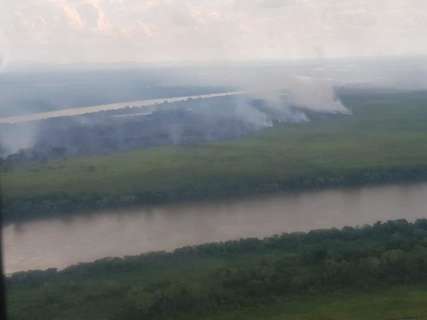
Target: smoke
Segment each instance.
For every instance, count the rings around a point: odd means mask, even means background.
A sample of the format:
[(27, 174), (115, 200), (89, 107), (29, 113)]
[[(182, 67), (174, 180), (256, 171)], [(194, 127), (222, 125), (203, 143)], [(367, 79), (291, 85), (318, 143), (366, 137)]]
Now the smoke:
[[(1, 52), (0, 53), (0, 73), (2, 73), (7, 70), (8, 62), (7, 55), (5, 51)], [(1, 45), (1, 40), (0, 43)]]
[(236, 97), (236, 105), (233, 111), (232, 115), (242, 121), (251, 125), (256, 129), (261, 129), (267, 127), (271, 127), (273, 124), (272, 120), (268, 117), (266, 113), (263, 112), (251, 105), (247, 98), (248, 97)]
[[(287, 68), (271, 66), (263, 67), (255, 66), (243, 67), (239, 66), (221, 67), (202, 69), (195, 67), (177, 70), (172, 68), (167, 70), (162, 69), (158, 75), (150, 71), (150, 75), (154, 77), (158, 83), (172, 87), (177, 85), (193, 87), (208, 86), (222, 86), (226, 88), (243, 90), (245, 94), (233, 97), (234, 101), (232, 106), (224, 109), (214, 103), (203, 110), (213, 110), (206, 114), (205, 118), (213, 120), (221, 118), (240, 121), (255, 130), (271, 127), (276, 123), (296, 123), (309, 121), (306, 111), (311, 111), (325, 113), (336, 113), (351, 114), (348, 110), (336, 96), (332, 82), (319, 77), (300, 75), (307, 70), (294, 70)], [(30, 124), (0, 126), (0, 143), (2, 147), (2, 157), (33, 146), (40, 131), (39, 123), (34, 122)], [(173, 143), (178, 144), (182, 139), (184, 128), (169, 124), (168, 134), (172, 139)], [(98, 117), (76, 117), (75, 120), (83, 127), (90, 127), (95, 125)], [(30, 96), (25, 98), (34, 105), (37, 101), (30, 100), (39, 96)], [(222, 115), (215, 115), (215, 109), (221, 109)], [(61, 99), (61, 93), (56, 93), (57, 98)], [(114, 96), (114, 87), (109, 92)], [(185, 103), (178, 108), (185, 107)], [(79, 91), (73, 94), (79, 95)], [(134, 74), (129, 76), (135, 78)], [(145, 72), (140, 70), (141, 74)], [(48, 79), (48, 83), (52, 81)], [(102, 87), (102, 83), (98, 89)]]
[(35, 123), (27, 123), (29, 124), (17, 125), (13, 124), (1, 125), (0, 128), (0, 157), (6, 157), (11, 154), (18, 152), (21, 150), (31, 148), (34, 144), (37, 139), (39, 129), (39, 125)]
[(10, 48), (7, 37), (6, 37), (4, 33), (0, 28), (0, 73), (5, 71), (8, 66), (9, 59), (10, 55)]
[[(218, 91), (242, 91), (246, 93), (234, 97), (234, 107), (219, 109), (221, 102), (212, 103), (207, 110), (222, 109), (221, 117), (231, 120), (239, 120), (255, 130), (273, 126), (276, 122), (308, 122), (313, 113), (340, 114), (350, 115), (351, 111), (342, 102), (336, 92), (336, 88), (346, 87), (369, 88), (386, 88), (402, 90), (427, 89), (427, 66), (425, 57), (403, 59), (330, 60), (278, 63), (265, 63), (209, 65), (200, 66), (194, 65), (178, 66), (174, 65), (142, 67), (136, 65), (114, 66), (120, 70), (119, 77), (111, 69), (98, 67), (90, 72), (83, 68), (75, 70), (71, 79), (66, 69), (60, 69), (56, 72), (46, 72), (35, 81), (22, 78), (27, 74), (16, 75), (2, 83), (1, 107), (3, 112), (43, 111), (51, 107), (55, 108), (61, 105), (76, 106), (94, 104), (98, 104), (97, 97), (119, 101), (139, 99), (138, 93), (142, 91), (147, 94), (160, 94), (164, 88), (170, 88), (171, 95), (179, 95), (194, 94), (194, 88), (224, 88)], [(0, 128), (0, 142), (8, 154), (31, 146), (37, 138), (38, 130), (35, 124), (31, 126)], [(186, 133), (185, 128), (170, 126), (169, 134), (177, 144)], [(207, 112), (206, 118), (213, 121), (221, 118)], [(82, 118), (81, 126), (92, 127), (89, 120)], [(4, 53), (0, 61), (3, 70), (7, 63)], [(25, 95), (21, 94), (22, 83), (26, 84)], [(177, 90), (177, 88), (188, 88), (190, 93)], [(24, 103), (15, 107), (14, 100)], [(114, 82), (107, 80), (112, 78), (120, 79)], [(50, 99), (49, 104), (45, 103), (46, 97)], [(68, 78), (73, 81), (63, 81)]]
[(308, 77), (298, 77), (296, 81), (287, 85), (288, 100), (291, 105), (312, 111), (327, 113), (332, 113), (351, 114), (350, 110), (346, 108), (337, 96), (334, 89), (331, 84), (321, 80)]
[(4, 55), (0, 55), (0, 72), (3, 72), (6, 67), (6, 59)]
[(304, 113), (307, 111), (332, 114), (343, 114), (350, 115), (351, 111), (345, 107), (341, 100), (337, 96), (333, 84), (328, 80), (319, 77), (300, 75), (298, 73), (286, 72), (281, 73), (276, 70), (268, 72), (265, 72), (256, 77), (252, 78), (248, 77), (243, 81), (243, 85), (249, 96), (265, 101), (264, 111), (268, 116), (270, 123), (277, 122), (289, 122), (296, 123), (309, 121), (309, 117)]
[[(254, 124), (258, 124), (262, 127), (271, 126), (274, 121), (288, 122), (295, 122), (308, 121), (308, 117), (304, 114), (305, 110), (322, 113), (330, 113), (351, 114), (336, 94), (334, 85), (340, 85), (346, 81), (331, 80), (331, 71), (326, 69), (320, 72), (321, 68), (317, 65), (295, 64), (259, 65), (196, 67), (181, 73), (175, 73), (170, 77), (170, 81), (195, 85), (205, 84), (210, 85), (221, 85), (246, 92), (247, 97), (241, 100), (236, 111), (243, 119)], [(248, 104), (249, 99), (261, 100), (266, 103), (261, 109)]]

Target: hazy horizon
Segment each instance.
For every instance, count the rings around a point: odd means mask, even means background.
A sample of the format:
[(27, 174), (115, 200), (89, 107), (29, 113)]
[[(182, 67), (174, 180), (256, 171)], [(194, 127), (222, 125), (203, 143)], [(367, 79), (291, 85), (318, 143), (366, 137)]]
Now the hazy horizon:
[(427, 3), (419, 1), (395, 0), (352, 0), (344, 2), (333, 0), (320, 1), (310, 0), (255, 0), (251, 1), (233, 0), (185, 0), (181, 1), (159, 0), (136, 1), (131, 0), (3, 0), (0, 15), (0, 60), (2, 66), (12, 68), (29, 63), (53, 65), (98, 64), (200, 64), (297, 61), (302, 59), (326, 59), (335, 58), (427, 56), (427, 44), (423, 38), (427, 30)]

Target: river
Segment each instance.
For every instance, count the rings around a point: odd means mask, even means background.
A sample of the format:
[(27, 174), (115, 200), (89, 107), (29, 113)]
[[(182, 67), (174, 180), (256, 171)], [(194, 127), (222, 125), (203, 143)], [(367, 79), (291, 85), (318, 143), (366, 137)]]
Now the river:
[(50, 219), (10, 225), (3, 228), (5, 267), (7, 273), (32, 269), (60, 268), (81, 262), (87, 262), (109, 256), (123, 256), (158, 250), (171, 250), (181, 246), (249, 237), (263, 237), (284, 232), (303, 231), (311, 229), (360, 225), (392, 219), (404, 218), (410, 220), (427, 217), (427, 183), (326, 190), (273, 195), (229, 201), (216, 201), (212, 203), (196, 203), (111, 211), (78, 216), (66, 219)]
[(163, 104), (164, 103), (170, 103), (184, 101), (191, 99), (205, 99), (228, 96), (239, 95), (243, 94), (243, 91), (232, 91), (228, 92), (216, 93), (208, 94), (187, 96), (164, 98), (150, 99), (115, 103), (81, 107), (69, 108), (64, 108), (59, 110), (22, 115), (16, 116), (0, 117), (0, 124), (14, 124), (48, 119), (53, 118), (75, 116), (103, 111), (108, 111), (122, 109), (130, 107), (151, 107)]

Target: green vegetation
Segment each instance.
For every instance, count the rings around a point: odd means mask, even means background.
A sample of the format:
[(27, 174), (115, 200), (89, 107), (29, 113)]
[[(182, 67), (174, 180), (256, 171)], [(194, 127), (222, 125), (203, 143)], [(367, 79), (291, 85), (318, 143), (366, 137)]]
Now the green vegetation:
[(332, 229), (280, 235), (262, 240), (250, 239), (182, 248), (170, 253), (161, 252), (123, 258), (109, 258), (90, 263), (73, 266), (61, 271), (52, 270), (15, 273), (7, 278), (9, 315), (12, 320), (35, 319), (77, 319), (81, 320), (114, 319), (128, 320), (139, 319), (202, 319), (211, 320), (268, 319), (427, 319), (427, 219), (410, 223), (400, 220), (354, 228)]
[(353, 185), (421, 180), (427, 180), (427, 92), (387, 92), (380, 93), (348, 91), (341, 94), (343, 102), (353, 111), (353, 116), (342, 116), (318, 118), (307, 124), (280, 125), (252, 136), (233, 141), (186, 147), (164, 147), (106, 156), (76, 158), (5, 170), (2, 177), (5, 220), (23, 220), (44, 215), (67, 214), (72, 212), (137, 204), (148, 204), (243, 195), (254, 193), (330, 186)]
[(260, 306), (245, 308), (232, 312), (226, 312), (212, 316), (208, 316), (202, 319), (209, 320), (285, 320), (289, 319), (296, 320), (316, 320), (320, 319), (337, 320), (379, 320), (383, 319), (392, 320), (406, 320), (411, 319), (422, 320), (427, 319), (427, 307), (425, 303), (427, 300), (427, 286), (404, 286), (383, 290), (372, 290), (361, 292), (344, 292), (329, 294), (317, 295), (313, 294), (292, 300), (287, 300), (281, 301), (264, 306)]

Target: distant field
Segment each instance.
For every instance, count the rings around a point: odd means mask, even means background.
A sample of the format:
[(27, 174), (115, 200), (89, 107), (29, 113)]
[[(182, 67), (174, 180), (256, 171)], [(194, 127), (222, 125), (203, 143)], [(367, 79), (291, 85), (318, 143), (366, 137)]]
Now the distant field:
[(352, 110), (354, 116), (342, 116), (316, 120), (303, 124), (284, 124), (240, 140), (195, 146), (154, 148), (113, 155), (76, 158), (9, 170), (2, 173), (5, 218), (11, 220), (64, 212), (137, 204), (212, 198), (262, 192), (331, 186), (422, 180), (427, 179), (427, 92), (396, 92), (380, 93), (347, 91), (341, 95), (345, 105)]

